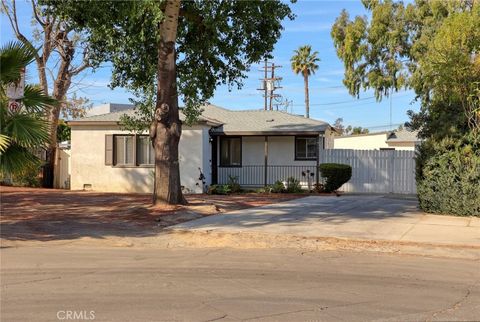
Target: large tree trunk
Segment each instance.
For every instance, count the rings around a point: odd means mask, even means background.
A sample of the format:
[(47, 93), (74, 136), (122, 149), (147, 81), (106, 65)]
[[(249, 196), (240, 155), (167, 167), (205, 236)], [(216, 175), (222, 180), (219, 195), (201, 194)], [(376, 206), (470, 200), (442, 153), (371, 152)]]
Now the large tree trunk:
[(305, 94), (305, 98), (306, 114), (306, 118), (309, 118), (309, 90), (308, 79), (308, 75), (304, 74), (304, 80)]
[(66, 98), (67, 91), (70, 86), (72, 74), (69, 71), (75, 51), (73, 44), (69, 40), (64, 40), (66, 44), (63, 49), (63, 57), (54, 82), (52, 96), (58, 103), (58, 105), (50, 107), (47, 114), (47, 119), (49, 126), (49, 144), (47, 148), (46, 155), (47, 158), (44, 166), (43, 177), (43, 187), (51, 188), (55, 188), (55, 180), (57, 164), (57, 129), (61, 108)]
[(161, 39), (158, 44), (157, 95), (155, 118), (150, 129), (150, 133), (155, 150), (155, 172), (154, 203), (182, 204), (186, 203), (181, 190), (179, 163), (178, 158), (178, 147), (181, 134), (181, 123), (179, 118), (178, 99), (176, 79), (176, 62), (175, 45), (177, 30), (180, 5), (180, 0), (168, 0), (165, 9), (165, 18), (160, 25), (160, 31)]

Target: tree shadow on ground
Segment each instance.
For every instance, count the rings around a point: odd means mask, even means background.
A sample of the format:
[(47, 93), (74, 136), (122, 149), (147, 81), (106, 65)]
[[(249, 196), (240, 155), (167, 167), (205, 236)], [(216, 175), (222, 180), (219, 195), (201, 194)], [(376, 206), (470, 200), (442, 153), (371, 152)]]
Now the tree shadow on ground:
[(301, 197), (297, 196), (234, 195), (230, 196), (191, 195), (187, 196), (189, 203), (187, 207), (173, 206), (151, 206), (151, 194), (136, 194), (102, 193), (79, 191), (70, 191), (50, 189), (38, 189), (1, 187), (1, 224), (0, 235), (2, 239), (16, 241), (38, 241), (71, 240), (87, 237), (98, 239), (103, 239), (113, 237), (142, 237), (155, 236), (164, 228), (168, 226), (214, 214), (239, 209), (243, 209)]

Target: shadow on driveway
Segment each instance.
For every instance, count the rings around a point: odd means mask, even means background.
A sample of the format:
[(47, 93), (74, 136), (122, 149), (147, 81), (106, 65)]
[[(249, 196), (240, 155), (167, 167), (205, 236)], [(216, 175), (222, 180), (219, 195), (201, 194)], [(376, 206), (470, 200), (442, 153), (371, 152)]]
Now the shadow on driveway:
[(369, 195), (357, 196), (346, 196), (337, 197), (308, 197), (246, 210), (233, 212), (219, 216), (209, 217), (178, 225), (172, 228), (185, 229), (232, 229), (237, 230), (266, 228), (270, 226), (287, 228), (292, 227), (304, 227), (310, 224), (315, 225), (341, 226), (347, 224), (361, 223), (361, 224), (389, 222), (394, 220), (398, 222), (403, 220), (419, 221), (419, 212), (417, 200), (409, 199), (390, 198), (383, 196), (373, 196)]

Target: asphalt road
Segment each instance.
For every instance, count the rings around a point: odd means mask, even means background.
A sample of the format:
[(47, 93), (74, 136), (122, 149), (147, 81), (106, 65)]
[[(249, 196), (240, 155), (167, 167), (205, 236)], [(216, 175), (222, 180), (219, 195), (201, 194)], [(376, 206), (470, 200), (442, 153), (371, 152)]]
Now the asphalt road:
[(414, 256), (340, 252), (315, 252), (303, 253), (293, 250), (170, 249), (105, 248), (56, 246), (44, 247), (1, 248), (1, 321), (69, 321), (73, 320), (104, 321), (227, 321), (250, 320), (275, 321), (361, 321), (370, 320), (393, 321), (480, 320), (480, 265), (478, 261), (418, 257)]

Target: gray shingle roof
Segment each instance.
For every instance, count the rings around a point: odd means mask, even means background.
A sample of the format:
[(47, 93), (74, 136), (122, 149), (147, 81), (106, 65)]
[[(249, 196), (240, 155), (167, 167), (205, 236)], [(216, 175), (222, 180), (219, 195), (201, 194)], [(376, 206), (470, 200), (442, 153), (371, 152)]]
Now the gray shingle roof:
[[(275, 111), (253, 110), (234, 111), (212, 105), (206, 105), (199, 120), (219, 124), (211, 131), (215, 133), (236, 134), (270, 133), (274, 134), (288, 132), (323, 132), (331, 126), (327, 123), (322, 121), (312, 119), (308, 119), (301, 116), (293, 115), (285, 112)], [(75, 120), (73, 122), (118, 122), (123, 114), (134, 115), (134, 109), (127, 110), (91, 116)], [(185, 116), (180, 111), (180, 119), (185, 121)]]
[(213, 133), (239, 134), (267, 133), (278, 134), (286, 132), (322, 132), (331, 126), (328, 123), (313, 119), (308, 119), (301, 116), (293, 115), (285, 112), (277, 111), (251, 110), (244, 110), (236, 111), (228, 110), (214, 105), (210, 105), (204, 108), (202, 115), (218, 120), (224, 124), (212, 130)]
[[(131, 104), (132, 108), (114, 112), (89, 116), (73, 120), (73, 122), (119, 122), (123, 115), (134, 116), (136, 112)], [(199, 119), (199, 121), (209, 122), (213, 123), (220, 124), (218, 121), (209, 119), (208, 117), (202, 116)], [(185, 116), (180, 110), (180, 120), (185, 122)]]
[(418, 131), (399, 130), (399, 131), (392, 132), (392, 133), (388, 135), (386, 143), (387, 142), (418, 142), (420, 141), (418, 137)]

